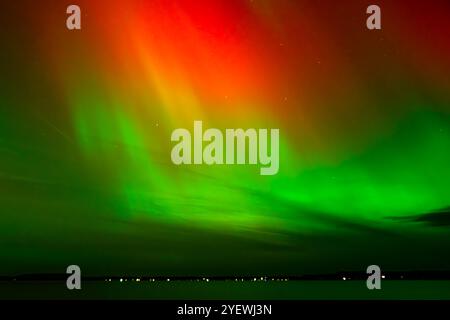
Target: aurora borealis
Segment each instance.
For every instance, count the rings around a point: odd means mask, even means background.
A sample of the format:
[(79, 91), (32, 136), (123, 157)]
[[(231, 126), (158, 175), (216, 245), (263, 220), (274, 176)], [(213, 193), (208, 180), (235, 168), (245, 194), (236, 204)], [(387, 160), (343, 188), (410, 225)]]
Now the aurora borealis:
[[(130, 274), (160, 274), (175, 275), (294, 274), (363, 270), (371, 263), (392, 270), (450, 270), (450, 16), (449, 1), (376, 1), (382, 10), (382, 30), (366, 30), (367, 1), (271, 1), (267, 0), (163, 1), (76, 1), (82, 11), (82, 30), (66, 30), (66, 1), (0, 3), (0, 169), (0, 274), (56, 272), (75, 262), (89, 275)], [(175, 166), (170, 159), (172, 130), (191, 126), (196, 119), (213, 128), (280, 128), (280, 169), (275, 176), (261, 176), (256, 166)]]

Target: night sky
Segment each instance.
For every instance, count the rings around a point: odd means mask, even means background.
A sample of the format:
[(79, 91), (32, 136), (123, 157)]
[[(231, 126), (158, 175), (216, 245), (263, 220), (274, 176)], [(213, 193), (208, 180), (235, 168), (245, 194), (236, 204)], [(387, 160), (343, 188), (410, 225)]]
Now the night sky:
[[(368, 1), (187, 1), (1, 1), (0, 14), (0, 275), (65, 272), (67, 265), (78, 264), (86, 275), (295, 275), (365, 270), (368, 265), (377, 264), (384, 270), (450, 270), (450, 3), (446, 1), (376, 1), (382, 12), (382, 30), (367, 30), (366, 25)], [(171, 133), (175, 128), (192, 128), (193, 120), (201, 120), (206, 128), (280, 128), (280, 171), (274, 176), (261, 176), (256, 165), (176, 166), (170, 161)], [(82, 29), (70, 31), (66, 29), (66, 6), (77, 3), (82, 8)]]

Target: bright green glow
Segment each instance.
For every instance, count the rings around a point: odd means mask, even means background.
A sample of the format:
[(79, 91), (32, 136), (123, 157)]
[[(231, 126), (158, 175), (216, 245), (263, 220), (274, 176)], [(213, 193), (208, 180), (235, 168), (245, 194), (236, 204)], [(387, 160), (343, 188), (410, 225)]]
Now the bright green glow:
[(389, 216), (417, 214), (444, 207), (448, 204), (450, 196), (449, 182), (450, 174), (448, 168), (450, 157), (450, 129), (448, 118), (428, 113), (421, 113), (404, 121), (391, 136), (384, 138), (361, 154), (352, 157), (333, 167), (319, 167), (300, 172), (297, 178), (289, 182), (289, 189), (281, 186), (288, 181), (282, 179), (277, 182), (278, 195), (306, 205), (312, 208), (327, 212), (333, 212), (344, 215), (348, 214), (356, 217), (365, 216), (373, 219)]
[(88, 153), (91, 162), (111, 165), (109, 174), (115, 177), (112, 187), (120, 196), (117, 200), (128, 214), (140, 213), (152, 218), (173, 223), (194, 223), (208, 228), (255, 229), (274, 226), (295, 231), (326, 227), (315, 215), (327, 214), (359, 221), (388, 223), (391, 217), (416, 215), (445, 207), (448, 203), (450, 174), (448, 168), (450, 157), (450, 127), (447, 115), (428, 112), (417, 113), (403, 119), (395, 130), (366, 147), (364, 151), (356, 154), (349, 153), (347, 157), (332, 165), (322, 164), (307, 167), (301, 165), (302, 152), (286, 141), (290, 139), (281, 133), (280, 172), (273, 177), (259, 176), (257, 166), (176, 166), (170, 162), (170, 129), (160, 126), (159, 132), (137, 127), (135, 122), (123, 112), (124, 108), (96, 104), (94, 99), (88, 98), (75, 109), (84, 112), (77, 116), (76, 127), (81, 147)]

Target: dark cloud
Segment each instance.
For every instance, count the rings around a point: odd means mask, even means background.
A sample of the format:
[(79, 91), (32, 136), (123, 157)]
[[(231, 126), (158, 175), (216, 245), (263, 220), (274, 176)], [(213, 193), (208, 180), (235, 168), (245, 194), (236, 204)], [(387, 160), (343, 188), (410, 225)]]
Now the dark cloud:
[(450, 206), (442, 209), (435, 211), (422, 214), (413, 216), (403, 217), (391, 217), (390, 219), (402, 221), (421, 223), (424, 223), (431, 226), (436, 227), (446, 227), (450, 226)]

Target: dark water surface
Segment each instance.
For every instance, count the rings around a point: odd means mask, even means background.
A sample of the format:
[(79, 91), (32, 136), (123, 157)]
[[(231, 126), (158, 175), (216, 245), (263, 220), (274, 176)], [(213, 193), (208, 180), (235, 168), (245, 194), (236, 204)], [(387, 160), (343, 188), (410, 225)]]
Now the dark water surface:
[(199, 282), (193, 281), (147, 282), (91, 281), (82, 283), (82, 289), (70, 291), (65, 286), (65, 282), (0, 282), (0, 299), (207, 299), (317, 299), (450, 299), (450, 281), (427, 281), (423, 280), (415, 281), (404, 280), (400, 281), (383, 281), (381, 290), (367, 290), (365, 281), (295, 281), (279, 282), (275, 281), (265, 282), (243, 282), (225, 281)]

